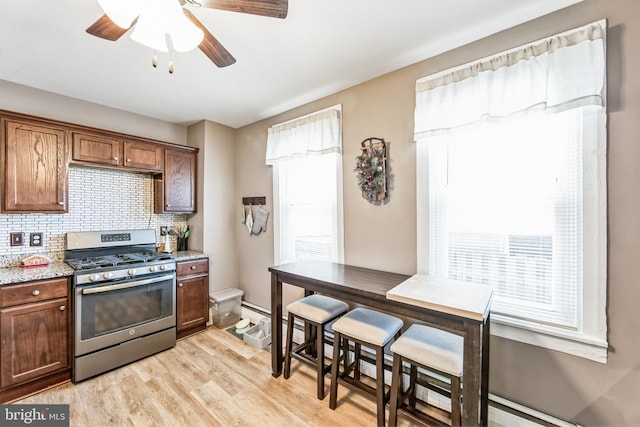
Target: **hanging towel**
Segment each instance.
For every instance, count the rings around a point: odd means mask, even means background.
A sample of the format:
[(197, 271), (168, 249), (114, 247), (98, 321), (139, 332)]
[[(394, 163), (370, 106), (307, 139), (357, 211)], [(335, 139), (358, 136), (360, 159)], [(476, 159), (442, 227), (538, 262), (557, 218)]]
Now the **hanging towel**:
[(245, 222), (249, 232), (251, 234), (253, 226), (254, 221), (253, 218), (252, 209), (252, 205), (249, 205), (249, 209), (246, 217), (246, 221)]

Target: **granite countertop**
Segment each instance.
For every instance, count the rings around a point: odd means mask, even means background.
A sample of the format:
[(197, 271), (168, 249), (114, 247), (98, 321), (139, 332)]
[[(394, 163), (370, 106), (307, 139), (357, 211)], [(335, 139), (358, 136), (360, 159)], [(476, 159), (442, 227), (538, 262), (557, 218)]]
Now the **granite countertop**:
[(46, 266), (42, 266), (26, 268), (20, 267), (9, 267), (0, 269), (0, 285), (4, 285), (13, 284), (38, 280), (51, 279), (51, 278), (72, 276), (75, 271), (64, 262), (53, 262)]
[(171, 252), (177, 262), (204, 258), (208, 258), (208, 254), (198, 251), (188, 250), (186, 251), (179, 251)]
[[(39, 280), (51, 279), (52, 278), (73, 276), (74, 270), (62, 261), (54, 261), (47, 266), (43, 266), (27, 268), (19, 267), (12, 267), (0, 268), (0, 285), (7, 285)], [(208, 255), (202, 252), (189, 250), (187, 251), (179, 251), (171, 253), (177, 261), (185, 261), (204, 258), (208, 258)]]

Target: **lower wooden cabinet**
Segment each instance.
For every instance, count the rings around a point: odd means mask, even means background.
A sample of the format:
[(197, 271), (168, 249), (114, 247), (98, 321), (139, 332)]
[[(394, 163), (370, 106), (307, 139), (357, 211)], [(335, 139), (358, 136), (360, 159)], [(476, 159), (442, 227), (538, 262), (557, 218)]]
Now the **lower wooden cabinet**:
[(66, 278), (29, 282), (24, 284), (8, 285), (0, 288), (0, 361), (1, 365), (0, 384), (0, 402), (8, 402), (63, 381), (70, 380), (71, 353), (70, 348), (70, 316), (68, 290), (70, 281)]
[(209, 315), (208, 297), (209, 291), (208, 258), (187, 261), (182, 261), (177, 263), (177, 285), (176, 300), (177, 322), (177, 337), (181, 338), (194, 333), (206, 329), (206, 325)]

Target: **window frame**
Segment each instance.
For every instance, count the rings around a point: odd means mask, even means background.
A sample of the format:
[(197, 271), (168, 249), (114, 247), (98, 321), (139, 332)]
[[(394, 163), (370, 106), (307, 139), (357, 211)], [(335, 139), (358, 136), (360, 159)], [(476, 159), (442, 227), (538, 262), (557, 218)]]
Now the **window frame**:
[[(335, 262), (344, 263), (344, 210), (343, 187), (343, 160), (342, 149), (330, 154), (335, 154), (336, 203), (337, 259)], [(280, 205), (280, 180), (279, 161), (274, 161), (272, 165), (273, 205), (273, 219), (274, 241), (273, 245), (274, 251), (273, 255), (275, 264), (280, 264), (287, 261), (281, 259), (281, 249), (279, 236), (281, 232), (280, 221), (281, 216)], [(281, 125), (302, 120), (306, 118), (321, 114), (326, 111), (331, 110), (337, 110), (339, 119), (339, 143), (341, 148), (342, 144), (342, 104), (335, 105), (280, 124)], [(321, 156), (329, 153), (313, 152), (306, 154), (297, 154), (294, 156)]]

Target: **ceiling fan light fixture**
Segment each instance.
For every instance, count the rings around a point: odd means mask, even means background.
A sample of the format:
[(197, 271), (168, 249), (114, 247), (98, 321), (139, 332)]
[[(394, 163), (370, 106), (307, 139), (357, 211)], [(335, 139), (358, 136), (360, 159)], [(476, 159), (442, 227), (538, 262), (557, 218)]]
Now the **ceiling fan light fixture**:
[[(89, 35), (114, 42), (130, 31), (131, 39), (156, 51), (177, 51), (184, 52), (197, 48), (218, 67), (228, 67), (237, 61), (198, 18), (192, 14), (187, 5), (282, 19), (286, 18), (288, 11), (288, 0), (97, 0), (104, 12), (98, 19), (85, 30)], [(152, 63), (157, 66), (157, 58)]]
[(152, 49), (164, 52), (168, 52), (168, 46), (166, 42), (166, 34), (164, 29), (156, 23), (150, 15), (141, 14), (131, 34), (131, 39)]
[(96, 0), (104, 12), (115, 24), (124, 29), (130, 28), (135, 18), (139, 16), (142, 6), (142, 0)]
[(167, 34), (171, 40), (172, 48), (180, 52), (185, 52), (197, 48), (204, 36), (203, 31), (193, 24), (184, 14), (180, 3), (176, 0), (142, 0), (138, 20), (130, 37), (135, 41), (156, 50), (167, 52), (169, 48), (167, 41)]
[(169, 35), (174, 49), (179, 52), (186, 52), (196, 48), (202, 41), (204, 37), (204, 32), (185, 17), (181, 9), (179, 16), (175, 16), (169, 31)]

